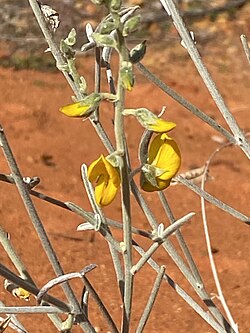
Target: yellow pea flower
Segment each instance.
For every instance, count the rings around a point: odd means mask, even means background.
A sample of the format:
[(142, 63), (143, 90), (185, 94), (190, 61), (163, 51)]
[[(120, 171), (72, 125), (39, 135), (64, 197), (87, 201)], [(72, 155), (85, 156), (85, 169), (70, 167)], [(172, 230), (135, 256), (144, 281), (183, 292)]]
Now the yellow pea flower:
[(165, 133), (170, 131), (176, 127), (176, 123), (168, 121), (162, 119), (158, 117), (153, 113), (147, 109), (145, 108), (140, 108), (138, 109), (125, 109), (123, 112), (124, 115), (131, 115), (135, 116), (141, 125), (148, 130), (159, 133)]
[(60, 111), (67, 116), (72, 117), (78, 117), (87, 118), (92, 112), (96, 110), (96, 109), (99, 105), (102, 99), (101, 95), (97, 93), (92, 93), (84, 98), (84, 99), (78, 102), (67, 105), (60, 108)]
[(119, 173), (118, 168), (113, 166), (102, 154), (98, 159), (91, 163), (88, 169), (88, 178), (90, 182), (96, 182), (95, 189), (95, 198), (98, 205), (103, 206), (109, 205), (114, 199), (119, 189), (120, 185), (120, 177)]
[(181, 164), (181, 156), (180, 151), (176, 142), (165, 133), (156, 135), (149, 147), (148, 158), (148, 164), (142, 168), (141, 179), (141, 185), (142, 189), (148, 192), (157, 191), (163, 190), (169, 186), (172, 178), (175, 176), (179, 169)]
[(12, 292), (14, 296), (20, 299), (22, 299), (26, 301), (29, 301), (30, 300), (30, 296), (31, 294), (27, 291), (24, 289), (20, 287), (18, 287), (14, 289), (13, 290)]

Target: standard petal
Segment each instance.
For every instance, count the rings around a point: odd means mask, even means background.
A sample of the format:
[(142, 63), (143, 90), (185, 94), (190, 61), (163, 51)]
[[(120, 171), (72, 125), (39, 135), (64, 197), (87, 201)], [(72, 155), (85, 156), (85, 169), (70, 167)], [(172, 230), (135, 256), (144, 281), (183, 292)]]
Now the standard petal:
[(160, 137), (164, 136), (161, 134), (157, 134), (159, 135), (156, 135), (150, 144), (148, 154), (148, 163), (151, 164), (154, 162), (155, 165), (156, 163), (154, 161), (158, 160), (157, 156), (159, 153), (159, 151), (164, 142), (164, 140)]
[(90, 167), (88, 169), (88, 178), (91, 182), (95, 182), (95, 198), (98, 205), (103, 206), (109, 205), (114, 199), (116, 195), (120, 185), (120, 178), (119, 174), (118, 169), (111, 164), (102, 154), (100, 158), (91, 163)]
[(181, 156), (180, 151), (176, 142), (172, 139), (167, 136), (166, 138), (165, 136), (164, 142), (161, 146), (157, 155), (157, 159), (152, 163), (158, 168), (166, 170), (167, 171), (162, 174), (158, 177), (158, 178), (162, 180), (166, 180), (170, 179), (175, 176), (179, 169), (181, 164)]
[(88, 178), (90, 182), (95, 182), (101, 174), (105, 173), (105, 166), (103, 160), (105, 159), (103, 155), (101, 155), (97, 160), (93, 161), (89, 167), (88, 168)]
[(119, 187), (120, 185), (120, 175), (118, 171), (118, 168), (114, 167), (108, 160), (104, 158), (104, 164), (107, 172), (111, 180), (114, 185), (114, 186)]
[(178, 171), (180, 167), (181, 163), (181, 156), (180, 151), (176, 142), (165, 133), (156, 135), (151, 143), (149, 148), (148, 159), (148, 164), (152, 165), (160, 170), (166, 170), (162, 173), (159, 176), (155, 175), (155, 181), (157, 185), (151, 184), (142, 173), (141, 176), (141, 185), (142, 189), (149, 192), (163, 190), (169, 186), (172, 178)]
[(100, 185), (100, 189), (98, 188), (98, 184), (95, 189), (95, 193), (96, 199), (98, 204), (102, 206), (106, 206), (110, 204), (114, 199), (117, 193), (118, 189), (118, 187), (114, 185), (114, 183), (110, 180), (109, 179), (108, 183), (104, 181), (102, 184), (102, 189)]

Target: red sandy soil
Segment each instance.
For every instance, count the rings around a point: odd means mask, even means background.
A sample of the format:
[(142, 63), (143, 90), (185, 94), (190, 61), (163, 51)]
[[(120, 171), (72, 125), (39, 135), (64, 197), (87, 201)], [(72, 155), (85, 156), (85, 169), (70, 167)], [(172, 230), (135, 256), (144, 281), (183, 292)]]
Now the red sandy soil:
[[(88, 164), (105, 151), (89, 121), (68, 118), (58, 112), (60, 107), (71, 102), (71, 91), (61, 74), (26, 70), (18, 71), (0, 68), (0, 120), (21, 170), (24, 176), (38, 176), (42, 179), (36, 190), (64, 201), (71, 201), (90, 211), (90, 206), (80, 177), (80, 167), (82, 163)], [(76, 215), (40, 200), (33, 199), (39, 214), (65, 272), (78, 271), (91, 262), (99, 265), (89, 276), (91, 282), (103, 299), (116, 321), (120, 326), (121, 305), (106, 241), (97, 233), (93, 239), (93, 232), (77, 232), (76, 228), (83, 221)], [(207, 203), (207, 216), (215, 260), (225, 297), (241, 332), (249, 332), (249, 301), (250, 297), (249, 278), (250, 229), (247, 225)], [(212, 153), (220, 144), (216, 141), (218, 134), (150, 83), (136, 70), (137, 79), (135, 89), (127, 95), (127, 107), (146, 107), (157, 113), (166, 104), (167, 110), (165, 117), (177, 123), (177, 127), (172, 134), (180, 146), (183, 160), (181, 171), (203, 165)], [(226, 102), (243, 130), (250, 132), (249, 93), (249, 68), (238, 37), (241, 29), (236, 29), (235, 34), (225, 42), (219, 38), (209, 46), (201, 47), (201, 53)], [(0, 208), (1, 226), (10, 233), (12, 242), (39, 287), (55, 276), (14, 186), (2, 182), (0, 188)], [(173, 48), (165, 48), (149, 44), (149, 52), (143, 61), (174, 89), (222, 124), (226, 125), (185, 51), (179, 45)], [(231, 147), (224, 150), (214, 159), (210, 169), (211, 180), (206, 185), (207, 191), (243, 213), (249, 215), (250, 170), (248, 160), (239, 148)], [(181, 229), (199, 268), (209, 293), (216, 293), (205, 245), (199, 197), (183, 186), (174, 186), (165, 191), (176, 219), (193, 210), (196, 214), (191, 222)], [(214, 331), (164, 282), (148, 323), (144, 332), (210, 332)], [(156, 276), (150, 267), (145, 266), (135, 277), (135, 290), (131, 332), (134, 332)], [(160, 248), (153, 257), (158, 263), (166, 266), (167, 272), (175, 281), (191, 295), (196, 297), (190, 287), (169, 257)], [(55, 328), (45, 315), (19, 315), (18, 318), (22, 321), (29, 332), (56, 332)], [(143, 130), (134, 119), (128, 118), (126, 122), (127, 137), (134, 167), (138, 166), (137, 155), (138, 143)], [(133, 225), (143, 229), (151, 229), (132, 197)], [(155, 194), (144, 195), (160, 222), (168, 225)], [(108, 331), (98, 310), (91, 300), (90, 319), (101, 333)], [(81, 58), (79, 65), (80, 70), (90, 81), (93, 77), (93, 57)], [(0, 299), (7, 305), (29, 305), (14, 298), (4, 290), (1, 277)], [(116, 199), (112, 205), (104, 210), (107, 216), (121, 221), (120, 201)], [(103, 124), (112, 138), (112, 110), (104, 107), (102, 111)], [(5, 252), (1, 250), (0, 261), (14, 270)], [(80, 298), (82, 288), (81, 281), (75, 281), (71, 284)], [(0, 161), (1, 173), (10, 173), (2, 154)], [(149, 243), (142, 238), (134, 237), (143, 247), (148, 249)], [(121, 241), (121, 233), (114, 230), (114, 235)], [(55, 289), (54, 295), (61, 295), (60, 289)], [(72, 332), (80, 332), (80, 328), (74, 327)], [(35, 305), (35, 298), (30, 302)], [(138, 260), (136, 253), (134, 260)]]

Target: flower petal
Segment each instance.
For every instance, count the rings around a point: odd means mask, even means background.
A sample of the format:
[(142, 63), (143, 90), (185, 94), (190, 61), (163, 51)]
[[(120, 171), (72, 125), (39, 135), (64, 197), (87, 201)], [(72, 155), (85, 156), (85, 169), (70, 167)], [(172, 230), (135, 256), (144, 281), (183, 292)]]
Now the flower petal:
[(67, 105), (61, 108), (60, 111), (66, 115), (70, 117), (88, 117), (98, 106), (102, 99), (101, 95), (97, 93), (91, 93), (91, 94), (87, 96), (82, 100), (78, 102)]
[(90, 104), (84, 104), (80, 101), (75, 103), (69, 104), (60, 108), (60, 112), (61, 112), (67, 116), (72, 117), (82, 117), (87, 113), (91, 106)]
[(91, 182), (96, 182), (95, 191), (95, 196), (97, 204), (101, 206), (105, 206), (110, 204), (114, 199), (116, 195), (120, 185), (120, 176), (117, 168), (112, 166), (112, 165), (102, 154), (99, 159), (95, 160), (88, 168), (88, 177)]
[(152, 163), (154, 165), (158, 168), (166, 170), (165, 173), (161, 174), (158, 178), (162, 180), (168, 180), (175, 176), (179, 169), (181, 164), (181, 156), (180, 151), (176, 142), (165, 134), (162, 134), (161, 137), (162, 143), (158, 151), (157, 155), (155, 159)]
[(155, 132), (161, 133), (165, 133), (170, 131), (176, 127), (176, 124), (174, 122), (170, 122), (157, 117), (157, 118), (154, 123), (150, 124), (148, 124), (148, 129)]
[[(141, 174), (141, 185), (142, 189), (149, 192), (162, 190), (166, 188), (170, 185), (171, 180), (179, 170), (181, 163), (181, 156), (180, 151), (176, 142), (165, 133), (156, 135), (150, 145), (149, 149), (148, 160), (148, 164), (151, 165), (160, 170), (165, 170), (165, 172), (159, 174), (159, 176), (155, 176), (155, 182), (153, 183), (149, 182), (145, 175)], [(153, 186), (156, 181), (157, 186)]]
[(101, 155), (98, 159), (92, 162), (91, 164), (88, 168), (88, 178), (90, 182), (95, 182), (102, 173), (105, 173), (105, 166), (103, 160), (105, 159), (103, 155)]

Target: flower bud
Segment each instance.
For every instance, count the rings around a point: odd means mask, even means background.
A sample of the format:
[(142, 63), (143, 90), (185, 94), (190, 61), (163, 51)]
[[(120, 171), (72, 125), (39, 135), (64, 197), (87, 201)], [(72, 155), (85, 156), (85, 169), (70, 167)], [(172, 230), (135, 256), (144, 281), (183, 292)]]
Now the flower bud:
[(123, 31), (122, 33), (124, 37), (128, 36), (131, 33), (137, 30), (138, 27), (140, 22), (141, 16), (139, 15), (137, 15), (127, 20), (124, 25)]
[(137, 45), (133, 48), (131, 49), (130, 54), (129, 53), (131, 63), (135, 64), (142, 60), (146, 52), (146, 40), (143, 41), (143, 42)]
[(120, 74), (122, 85), (126, 90), (131, 91), (134, 85), (134, 77), (132, 63), (130, 62), (123, 61), (122, 64), (120, 71)]
[(122, 3), (122, 1), (120, 0), (111, 0), (110, 5), (111, 12), (112, 11), (119, 11), (121, 7)]
[(74, 46), (76, 42), (76, 30), (73, 28), (72, 28), (68, 35), (66, 39), (64, 39), (65, 43), (69, 46)]
[(112, 21), (105, 21), (101, 24), (100, 29), (101, 30), (99, 30), (101, 34), (109, 34), (114, 30), (116, 29), (116, 26), (114, 22)]
[(102, 46), (111, 47), (115, 48), (117, 44), (114, 38), (111, 36), (107, 34), (93, 33), (92, 36), (94, 40), (98, 45)]

